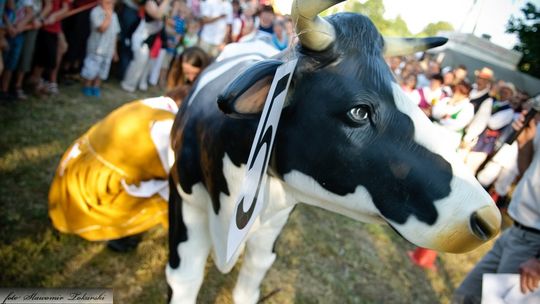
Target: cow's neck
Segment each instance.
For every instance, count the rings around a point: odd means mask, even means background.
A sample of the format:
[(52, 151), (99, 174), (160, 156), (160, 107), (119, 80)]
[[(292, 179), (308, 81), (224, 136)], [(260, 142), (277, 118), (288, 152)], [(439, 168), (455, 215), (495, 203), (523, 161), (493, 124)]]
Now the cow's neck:
[[(344, 196), (339, 195), (332, 193), (325, 189), (316, 181), (312, 178), (298, 171), (294, 170), (284, 175), (285, 186), (287, 191), (294, 197), (296, 201), (304, 203), (324, 209), (334, 213), (340, 214), (358, 221), (370, 223), (383, 223), (383, 220), (378, 216), (379, 212), (374, 205), (370, 195), (364, 187), (358, 186), (354, 193), (350, 193)], [(310, 189), (307, 191), (301, 191), (297, 189)]]

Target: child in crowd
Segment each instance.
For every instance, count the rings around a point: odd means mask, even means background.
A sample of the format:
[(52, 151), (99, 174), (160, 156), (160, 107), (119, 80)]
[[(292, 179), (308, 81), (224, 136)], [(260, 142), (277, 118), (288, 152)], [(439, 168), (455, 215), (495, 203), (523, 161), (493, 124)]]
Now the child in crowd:
[(16, 69), (18, 64), (25, 38), (24, 31), (26, 26), (29, 25), (34, 17), (33, 6), (33, 0), (15, 0), (13, 10), (9, 10), (7, 16), (4, 20), (9, 38), (8, 40), (9, 46), (8, 51), (3, 55), (5, 67), (2, 76), (0, 90), (0, 98), (10, 98), (9, 90), (13, 73)]
[(161, 69), (159, 77), (159, 87), (166, 87), (166, 80), (168, 71), (172, 61), (175, 57), (177, 53), (177, 49), (182, 42), (183, 36), (185, 34), (187, 18), (189, 14), (189, 10), (183, 2), (175, 1), (173, 4), (171, 11), (171, 15), (166, 19), (165, 28), (165, 34), (166, 38), (165, 45), (165, 53), (161, 65)]
[(274, 32), (272, 36), (272, 42), (274, 47), (281, 51), (287, 48), (289, 44), (289, 39), (286, 32), (285, 22), (283, 18), (280, 18), (275, 20), (274, 25)]
[(23, 89), (23, 85), (26, 74), (32, 70), (32, 61), (36, 44), (36, 40), (39, 30), (42, 25), (43, 15), (44, 15), (43, 4), (41, 0), (32, 0), (31, 10), (33, 15), (29, 25), (27, 25), (24, 34), (24, 42), (22, 49), (15, 76), (15, 96), (17, 100), (25, 100), (28, 98)]
[(432, 106), (432, 116), (436, 123), (444, 128), (448, 143), (452, 150), (456, 151), (460, 145), (464, 130), (474, 117), (474, 107), (468, 97), (471, 90), (471, 85), (463, 80), (454, 86), (454, 96), (444, 98)]
[(200, 20), (193, 18), (190, 20), (188, 20), (186, 32), (183, 38), (182, 43), (177, 50), (177, 54), (179, 54), (183, 52), (184, 48), (194, 47), (194, 46), (198, 45), (199, 41), (199, 37), (198, 34), (200, 30)]
[[(34, 52), (34, 57), (31, 83), (35, 84), (35, 92), (39, 95), (44, 92), (47, 93), (58, 92), (57, 84), (53, 72), (57, 66), (59, 41), (62, 29), (60, 21), (62, 16), (69, 10), (69, 0), (45, 0), (40, 15), (43, 26), (39, 31), (36, 40), (36, 44), (40, 50)], [(47, 76), (49, 82), (43, 81), (42, 76)]]
[(99, 5), (94, 8), (90, 13), (91, 33), (88, 39), (87, 53), (81, 75), (86, 80), (83, 89), (83, 95), (100, 97), (100, 88), (101, 80), (107, 80), (111, 63), (116, 54), (116, 43), (117, 37), (120, 31), (120, 25), (116, 14), (114, 11), (115, 0), (101, 0)]

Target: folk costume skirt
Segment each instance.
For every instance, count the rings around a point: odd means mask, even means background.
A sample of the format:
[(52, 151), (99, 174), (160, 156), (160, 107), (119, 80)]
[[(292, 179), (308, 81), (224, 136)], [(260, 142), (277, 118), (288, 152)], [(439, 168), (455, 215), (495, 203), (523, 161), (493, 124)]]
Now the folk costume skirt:
[[(118, 109), (94, 126), (74, 143), (64, 154), (56, 171), (49, 193), (49, 215), (55, 228), (64, 233), (74, 233), (88, 240), (97, 241), (116, 239), (140, 233), (160, 224), (167, 226), (167, 214), (168, 208), (166, 192), (168, 193), (168, 165), (164, 165), (151, 133), (151, 127), (157, 122), (169, 121), (171, 127), (174, 113), (149, 107), (142, 102), (132, 102)], [(140, 192), (145, 194), (134, 194), (130, 189), (143, 188), (142, 184), (151, 185), (150, 190)], [(168, 134), (165, 130), (162, 135), (168, 140)]]

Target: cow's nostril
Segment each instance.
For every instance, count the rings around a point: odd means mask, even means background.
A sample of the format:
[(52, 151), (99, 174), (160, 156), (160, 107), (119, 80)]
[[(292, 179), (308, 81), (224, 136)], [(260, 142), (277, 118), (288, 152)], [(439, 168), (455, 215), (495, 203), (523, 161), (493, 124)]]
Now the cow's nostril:
[(495, 236), (499, 232), (500, 226), (500, 217), (496, 214), (498, 211), (492, 207), (486, 206), (474, 212), (470, 217), (470, 226), (471, 230), (475, 236), (484, 241), (488, 240)]

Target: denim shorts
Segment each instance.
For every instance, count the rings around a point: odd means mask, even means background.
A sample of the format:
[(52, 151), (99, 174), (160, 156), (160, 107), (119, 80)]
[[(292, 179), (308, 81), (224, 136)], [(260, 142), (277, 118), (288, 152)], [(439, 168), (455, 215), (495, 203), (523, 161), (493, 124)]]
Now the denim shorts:
[(95, 79), (99, 76), (100, 80), (106, 80), (108, 77), (111, 64), (112, 58), (108, 56), (103, 56), (90, 53), (86, 55), (81, 73), (81, 75), (84, 79), (91, 80)]
[(5, 69), (9, 71), (14, 71), (17, 67), (20, 57), (22, 49), (24, 42), (24, 32), (14, 37), (8, 39), (9, 49), (4, 55), (4, 59)]

